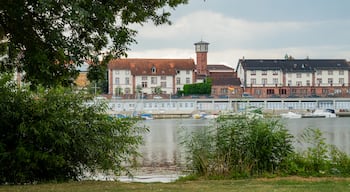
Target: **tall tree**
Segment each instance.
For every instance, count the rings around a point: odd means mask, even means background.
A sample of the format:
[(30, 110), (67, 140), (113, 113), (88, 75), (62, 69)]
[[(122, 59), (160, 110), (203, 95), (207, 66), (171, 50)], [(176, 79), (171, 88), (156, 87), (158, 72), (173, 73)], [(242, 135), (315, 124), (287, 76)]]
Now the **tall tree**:
[[(128, 49), (131, 43), (136, 43), (134, 37), (137, 32), (130, 27), (131, 24), (142, 24), (151, 20), (156, 25), (172, 23), (169, 21), (170, 11), (181, 4), (186, 4), (188, 0), (81, 0), (77, 1), (65, 0), (36, 0), (32, 1), (26, 0), (1, 0), (0, 13), (0, 39), (7, 44), (7, 54), (9, 59), (2, 60), (0, 69), (5, 70), (16, 68), (25, 71), (25, 80), (31, 82), (32, 85), (42, 84), (47, 87), (55, 85), (69, 85), (77, 74), (75, 65), (80, 65), (85, 60), (90, 60), (98, 67), (98, 57), (107, 58), (125, 56)], [(108, 50), (107, 54), (102, 54), (104, 50)]]

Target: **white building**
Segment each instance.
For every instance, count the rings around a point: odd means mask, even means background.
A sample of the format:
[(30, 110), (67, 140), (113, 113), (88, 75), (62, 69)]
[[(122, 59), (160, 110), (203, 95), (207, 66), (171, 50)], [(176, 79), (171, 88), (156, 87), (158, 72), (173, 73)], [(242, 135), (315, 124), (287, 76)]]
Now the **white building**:
[(349, 64), (346, 60), (336, 59), (286, 59), (282, 60), (252, 59), (240, 59), (237, 68), (237, 75), (240, 79), (242, 83), (242, 87), (248, 92), (252, 94), (264, 97), (268, 97), (271, 95), (287, 96), (293, 94), (293, 95), (306, 96), (315, 95), (324, 96), (338, 94), (339, 96), (343, 96), (349, 93), (350, 79), (350, 68)]
[(135, 95), (139, 90), (144, 94), (154, 94), (156, 89), (160, 88), (163, 94), (176, 94), (178, 90), (182, 90), (185, 84), (190, 84), (195, 82), (194, 77), (195, 64), (193, 59), (115, 59), (110, 61), (108, 68), (109, 82), (109, 94), (113, 96), (128, 95)]

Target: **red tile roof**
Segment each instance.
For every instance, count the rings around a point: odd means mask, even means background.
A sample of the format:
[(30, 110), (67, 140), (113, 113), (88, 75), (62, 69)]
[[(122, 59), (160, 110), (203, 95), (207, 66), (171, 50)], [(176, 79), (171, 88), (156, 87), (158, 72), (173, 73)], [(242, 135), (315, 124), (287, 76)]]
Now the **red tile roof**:
[[(127, 59), (114, 59), (109, 62), (109, 64), (108, 68), (114, 70), (123, 70), (129, 69), (131, 70), (131, 74), (136, 75), (174, 75), (176, 74), (178, 70), (194, 70), (195, 68), (195, 64), (193, 59), (135, 59), (129, 58)], [(153, 67), (156, 69), (155, 72), (151, 72)]]

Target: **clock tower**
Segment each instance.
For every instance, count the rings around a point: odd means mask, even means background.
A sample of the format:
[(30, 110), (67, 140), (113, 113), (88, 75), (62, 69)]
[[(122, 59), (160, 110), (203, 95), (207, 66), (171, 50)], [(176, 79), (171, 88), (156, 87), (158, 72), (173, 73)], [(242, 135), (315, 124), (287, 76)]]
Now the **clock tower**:
[(197, 74), (200, 75), (206, 75), (208, 74), (207, 69), (207, 59), (208, 47), (209, 43), (202, 41), (195, 43), (196, 59), (197, 57), (196, 62), (197, 62), (196, 66)]

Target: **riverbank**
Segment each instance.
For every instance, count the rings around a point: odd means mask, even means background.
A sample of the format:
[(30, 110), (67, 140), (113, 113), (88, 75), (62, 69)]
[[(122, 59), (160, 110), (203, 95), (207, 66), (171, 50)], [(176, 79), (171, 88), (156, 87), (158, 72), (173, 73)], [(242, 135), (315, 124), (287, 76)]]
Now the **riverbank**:
[(87, 181), (77, 182), (57, 183), (30, 185), (0, 186), (0, 192), (18, 192), (22, 191), (31, 192), (44, 192), (48, 191), (55, 192), (98, 192), (102, 191), (107, 192), (127, 192), (131, 191), (136, 192), (171, 191), (176, 192), (209, 192), (226, 191), (255, 192), (278, 191), (301, 192), (299, 191), (308, 192), (316, 191), (320, 192), (349, 191), (349, 186), (350, 178), (318, 178), (310, 177), (306, 178), (300, 177), (280, 177), (278, 178), (264, 178), (254, 179), (232, 180), (209, 180), (179, 181), (171, 183), (127, 183), (108, 181)]

